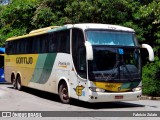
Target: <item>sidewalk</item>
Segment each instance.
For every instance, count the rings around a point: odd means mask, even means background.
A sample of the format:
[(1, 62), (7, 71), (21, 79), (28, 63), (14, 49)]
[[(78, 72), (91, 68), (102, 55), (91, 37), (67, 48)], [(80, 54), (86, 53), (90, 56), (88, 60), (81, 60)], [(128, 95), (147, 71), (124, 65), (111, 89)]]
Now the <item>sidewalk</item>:
[(141, 100), (160, 100), (160, 97), (145, 96), (143, 94), (140, 99)]

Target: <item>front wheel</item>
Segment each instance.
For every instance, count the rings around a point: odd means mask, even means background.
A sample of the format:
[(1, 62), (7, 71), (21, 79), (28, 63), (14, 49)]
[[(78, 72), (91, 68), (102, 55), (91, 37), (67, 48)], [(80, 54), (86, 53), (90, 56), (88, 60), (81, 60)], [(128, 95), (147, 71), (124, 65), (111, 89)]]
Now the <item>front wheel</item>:
[(66, 83), (64, 82), (62, 83), (61, 83), (59, 87), (59, 91), (57, 92), (59, 92), (59, 96), (61, 101), (66, 104), (70, 103), (70, 99), (68, 93), (68, 88)]

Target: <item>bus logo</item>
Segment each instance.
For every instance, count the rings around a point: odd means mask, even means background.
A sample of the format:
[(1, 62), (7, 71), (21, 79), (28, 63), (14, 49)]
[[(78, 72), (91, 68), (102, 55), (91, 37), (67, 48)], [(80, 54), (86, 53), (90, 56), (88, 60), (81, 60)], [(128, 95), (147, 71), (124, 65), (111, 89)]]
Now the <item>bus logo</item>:
[(19, 64), (32, 64), (33, 62), (33, 58), (31, 57), (17, 57), (16, 59), (16, 63)]
[[(80, 96), (82, 96), (82, 91), (84, 88), (84, 86), (80, 85), (82, 86), (77, 86), (76, 89), (73, 90), (75, 90), (77, 95)], [(84, 96), (84, 93), (83, 94)]]
[(69, 62), (63, 62), (59, 61), (58, 63), (58, 67), (64, 68), (68, 68), (66, 67), (71, 65), (70, 64)]

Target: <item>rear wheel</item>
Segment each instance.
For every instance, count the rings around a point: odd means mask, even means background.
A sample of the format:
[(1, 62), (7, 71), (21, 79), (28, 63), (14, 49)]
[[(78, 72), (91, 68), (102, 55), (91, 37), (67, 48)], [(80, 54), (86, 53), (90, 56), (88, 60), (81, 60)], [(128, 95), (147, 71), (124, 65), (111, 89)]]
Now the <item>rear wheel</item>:
[(61, 101), (66, 104), (70, 103), (70, 99), (68, 93), (68, 88), (66, 83), (64, 82), (60, 84), (59, 89), (59, 96)]
[(16, 85), (16, 86), (18, 90), (22, 90), (22, 88), (21, 79), (19, 75), (17, 78)]
[(13, 77), (12, 82), (13, 88), (16, 89), (17, 88), (16, 83), (17, 85), (16, 81), (15, 77), (14, 79)]

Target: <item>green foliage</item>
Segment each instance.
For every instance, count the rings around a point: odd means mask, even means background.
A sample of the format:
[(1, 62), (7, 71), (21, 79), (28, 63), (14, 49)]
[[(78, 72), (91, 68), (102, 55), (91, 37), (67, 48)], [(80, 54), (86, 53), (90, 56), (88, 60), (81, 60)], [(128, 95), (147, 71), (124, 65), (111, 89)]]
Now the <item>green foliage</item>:
[(158, 58), (157, 56), (155, 62), (148, 64), (147, 65), (143, 67), (143, 77), (142, 75), (143, 79), (143, 94), (147, 95), (156, 96), (160, 96), (160, 88), (159, 90), (160, 84), (160, 60)]
[(0, 0), (0, 5), (3, 4), (1, 5), (6, 4), (10, 3), (10, 0)]
[(64, 9), (66, 5), (67, 1), (63, 0), (40, 0), (39, 3), (39, 4), (32, 18), (32, 22), (31, 20), (32, 25), (36, 28), (46, 27), (52, 25), (61, 25), (65, 23), (63, 22), (61, 22), (61, 18), (62, 20), (65, 15), (64, 14)]
[(33, 25), (37, 28), (39, 28), (43, 27), (48, 26), (52, 23), (55, 18), (56, 20), (56, 17), (52, 12), (51, 8), (48, 7), (44, 7), (40, 9), (41, 10), (36, 11), (36, 15), (33, 17), (32, 24)]
[[(95, 23), (116, 24), (121, 25), (132, 28), (136, 31), (137, 37), (139, 43), (146, 43), (151, 45), (154, 49), (156, 58), (156, 62), (146, 64), (143, 69), (143, 86), (145, 94), (154, 95), (159, 95), (157, 91), (158, 91), (158, 87), (160, 79), (159, 74), (160, 68), (159, 64), (160, 48), (160, 0), (13, 0), (7, 5), (0, 5), (0, 46), (4, 46), (6, 39), (13, 36), (23, 35), (34, 29), (55, 25), (61, 25), (69, 23)], [(1, 4), (2, 0), (0, 2)]]
[(11, 30), (18, 29), (22, 29), (23, 32), (23, 28), (27, 28), (26, 32), (31, 30), (32, 29), (33, 29), (32, 25), (30, 24), (31, 18), (32, 20), (33, 13), (36, 9), (36, 4), (35, 0), (24, 0), (26, 1), (18, 0), (13, 0), (11, 4), (4, 6), (3, 5), (3, 9), (1, 9), (0, 19), (2, 31), (4, 27), (4, 31), (0, 32), (4, 34), (5, 34), (5, 35), (10, 33), (11, 32), (13, 31)]

